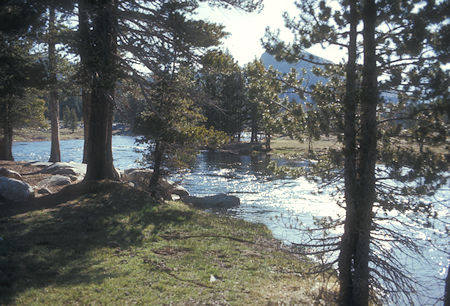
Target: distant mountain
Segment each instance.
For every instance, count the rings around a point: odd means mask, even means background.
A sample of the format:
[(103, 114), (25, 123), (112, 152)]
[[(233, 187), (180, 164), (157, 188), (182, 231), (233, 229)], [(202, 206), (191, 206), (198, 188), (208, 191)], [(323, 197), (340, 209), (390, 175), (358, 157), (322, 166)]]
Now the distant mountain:
[[(295, 68), (299, 74), (299, 76), (304, 78), (303, 85), (308, 87), (315, 84), (319, 82), (326, 83), (327, 79), (323, 77), (319, 77), (315, 75), (312, 71), (316, 65), (307, 61), (303, 60), (296, 63), (290, 63), (286, 61), (277, 61), (274, 56), (266, 52), (262, 54), (261, 59), (266, 68), (273, 66), (274, 68), (282, 73), (289, 73), (292, 68)], [(306, 58), (319, 63), (332, 63), (332, 62), (304, 51), (305, 58)], [(282, 96), (287, 96), (291, 99), (295, 99), (296, 101), (300, 102), (299, 97), (295, 94), (285, 94)], [(303, 69), (306, 70), (306, 74), (303, 75)], [(311, 102), (308, 96), (306, 101)]]
[[(266, 52), (262, 54), (261, 59), (266, 68), (273, 66), (274, 68), (282, 73), (290, 73), (291, 68), (295, 68), (299, 74), (299, 76), (304, 78), (303, 85), (308, 87), (315, 84), (319, 82), (326, 83), (328, 78), (320, 77), (316, 76), (312, 71), (313, 67), (318, 66), (314, 64), (303, 60), (296, 63), (290, 63), (286, 61), (277, 61), (274, 56), (270, 55), (270, 54)], [(395, 103), (399, 102), (396, 94), (388, 91), (380, 92), (380, 97), (382, 97), (385, 102)], [(333, 63), (323, 58), (319, 57), (307, 52), (304, 52), (305, 58), (309, 59), (315, 62), (327, 64), (331, 64)], [(281, 96), (283, 97), (287, 96), (291, 100), (293, 99), (304, 104), (305, 101), (300, 101), (300, 98), (295, 94), (288, 93)], [(312, 102), (309, 96), (306, 96), (306, 102)], [(306, 71), (306, 75), (302, 73), (303, 69), (307, 70)]]

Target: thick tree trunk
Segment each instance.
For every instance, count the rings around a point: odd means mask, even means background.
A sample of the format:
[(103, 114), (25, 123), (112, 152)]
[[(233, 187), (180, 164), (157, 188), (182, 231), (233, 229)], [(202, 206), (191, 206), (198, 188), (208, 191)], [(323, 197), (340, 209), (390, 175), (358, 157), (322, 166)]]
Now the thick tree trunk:
[(51, 149), (49, 161), (52, 162), (61, 162), (61, 157), (59, 137), (59, 106), (58, 95), (56, 87), (57, 80), (56, 75), (56, 55), (54, 35), (55, 35), (55, 8), (49, 8), (49, 31), (48, 52), (50, 88), (49, 95), (49, 111), (51, 126)]
[(112, 146), (112, 128), (114, 97), (115, 84), (117, 77), (116, 65), (117, 47), (116, 23), (117, 19), (115, 12), (115, 0), (110, 0), (103, 4), (96, 6), (93, 13), (94, 18), (93, 31), (93, 44), (90, 49), (95, 48), (90, 55), (94, 57), (95, 61), (91, 92), (91, 112), (89, 120), (89, 128), (87, 149), (88, 157), (87, 172), (84, 180), (120, 179), (113, 165)]
[(5, 101), (1, 110), (2, 132), (3, 136), (0, 140), (0, 160), (8, 160), (12, 161), (14, 160), (12, 152), (13, 134), (13, 130), (12, 123), (10, 117), (10, 106), (9, 101)]
[(90, 111), (91, 113), (90, 100), (91, 93), (90, 91), (92, 75), (88, 62), (88, 51), (90, 47), (90, 41), (88, 8), (84, 0), (79, 0), (79, 13), (78, 11), (79, 26), (78, 32), (79, 38), (79, 52), (81, 64), (81, 78), (83, 115), (84, 135), (84, 142), (82, 163), (87, 164), (88, 162), (88, 151), (87, 153), (88, 146)]
[(12, 152), (13, 132), (13, 130), (10, 124), (4, 124), (3, 131), (3, 137), (0, 141), (0, 160), (8, 160), (12, 161), (14, 160)]
[(375, 166), (377, 155), (377, 130), (376, 111), (378, 100), (377, 80), (376, 57), (376, 47), (375, 32), (377, 13), (377, 8), (374, 0), (364, 0), (363, 4), (362, 17), (364, 24), (363, 34), (364, 38), (364, 54), (363, 75), (361, 97), (361, 136), (357, 174), (358, 179), (356, 212), (357, 216), (356, 225), (358, 236), (355, 247), (354, 264), (353, 297), (353, 305), (368, 305), (369, 295), (369, 272), (370, 234), (372, 226), (373, 212), (373, 204), (376, 198), (375, 183)]
[(340, 251), (338, 260), (339, 280), (340, 284), (339, 301), (339, 305), (352, 305), (353, 274), (352, 269), (353, 257), (357, 233), (355, 227), (356, 217), (355, 213), (356, 171), (356, 107), (357, 103), (356, 72), (357, 68), (356, 64), (357, 52), (357, 32), (358, 16), (356, 4), (356, 0), (351, 0), (349, 20), (350, 26), (350, 32), (348, 52), (348, 60), (346, 70), (346, 94), (344, 102), (344, 157), (345, 155), (344, 167), (346, 214), (344, 232), (340, 244)]
[(90, 95), (89, 91), (85, 88), (83, 88), (82, 91), (82, 99), (83, 113), (84, 133), (84, 137), (83, 156), (82, 163), (87, 164), (88, 162), (88, 148), (89, 130), (90, 116), (91, 110), (90, 99)]

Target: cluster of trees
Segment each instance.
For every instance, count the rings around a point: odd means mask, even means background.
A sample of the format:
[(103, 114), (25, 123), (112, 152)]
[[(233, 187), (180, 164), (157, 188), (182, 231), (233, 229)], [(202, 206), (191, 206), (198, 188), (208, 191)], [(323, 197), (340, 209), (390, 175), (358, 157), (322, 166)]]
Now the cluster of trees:
[[(286, 14), (286, 25), (293, 31), (295, 40), (287, 45), (269, 30), (264, 40), (265, 49), (280, 59), (309, 61), (320, 66), (314, 71), (329, 80), (307, 88), (296, 71), (285, 74), (264, 67), (261, 61), (255, 60), (241, 69), (228, 54), (210, 50), (226, 35), (222, 26), (192, 18), (201, 1), (92, 0), (66, 1), (37, 0), (32, 3), (22, 0), (6, 0), (0, 6), (0, 120), (3, 138), (0, 143), (0, 159), (12, 159), (11, 149), (13, 128), (18, 124), (39, 124), (44, 117), (26, 115), (33, 111), (42, 112), (43, 102), (36, 94), (35, 89), (48, 90), (52, 134), (51, 161), (60, 159), (58, 139), (59, 88), (57, 47), (78, 60), (71, 80), (81, 88), (85, 134), (84, 162), (88, 163), (85, 180), (118, 179), (113, 163), (111, 143), (114, 107), (125, 110), (122, 115), (132, 121), (149, 149), (147, 156), (154, 169), (151, 185), (155, 195), (162, 164), (178, 166), (189, 162), (190, 150), (200, 146), (214, 146), (232, 138), (239, 140), (243, 130), (251, 130), (251, 141), (258, 141), (258, 133), (263, 132), (269, 150), (271, 135), (282, 132), (302, 140), (316, 138), (334, 131), (342, 142), (342, 151), (330, 151), (328, 158), (321, 158), (315, 169), (327, 184), (342, 179), (344, 219), (319, 223), (324, 227), (343, 226), (344, 234), (340, 237), (315, 238), (304, 247), (313, 247), (309, 254), (338, 252), (338, 256), (320, 267), (320, 272), (338, 266), (340, 287), (339, 300), (340, 305), (367, 305), (370, 301), (377, 302), (382, 291), (393, 299), (414, 291), (409, 275), (386, 248), (385, 243), (418, 252), (413, 238), (385, 227), (387, 217), (383, 214), (394, 210), (404, 212), (402, 217), (389, 220), (403, 225), (439, 217), (432, 204), (423, 201), (424, 196), (431, 196), (448, 181), (449, 156), (428, 149), (430, 145), (446, 145), (449, 129), (449, 74), (443, 67), (449, 62), (449, 1), (339, 0), (333, 1), (297, 0), (299, 12), (295, 19)], [(316, 44), (336, 45), (347, 50), (348, 59), (342, 64), (333, 64), (305, 56), (303, 50)], [(257, 9), (262, 1), (248, 0), (214, 0), (209, 5), (240, 8), (249, 11)], [(282, 92), (294, 93), (309, 103), (301, 104), (280, 98)], [(37, 56), (43, 47), (48, 61), (38, 61)], [(419, 151), (403, 144), (418, 141)]]
[[(331, 77), (327, 83), (315, 85), (310, 93), (315, 102), (314, 114), (327, 119), (326, 125), (315, 124), (319, 134), (325, 134), (331, 129), (340, 133), (342, 142), (342, 152), (330, 151), (328, 158), (320, 161), (316, 169), (326, 183), (340, 182), (345, 199), (342, 205), (346, 212), (343, 219), (318, 223), (323, 230), (329, 232), (334, 226), (342, 226), (345, 232), (339, 237), (310, 235), (311, 241), (304, 244), (308, 254), (339, 253), (319, 268), (320, 272), (338, 266), (340, 287), (339, 305), (366, 305), (371, 301), (376, 304), (384, 296), (394, 301), (409, 299), (416, 289), (414, 282), (396, 255), (401, 254), (417, 257), (421, 254), (420, 242), (412, 236), (415, 228), (422, 228), (424, 224), (445, 223), (438, 206), (429, 200), (448, 180), (449, 154), (430, 150), (431, 145), (448, 149), (449, 118), (450, 114), (449, 91), (450, 80), (448, 69), (450, 43), (448, 18), (450, 6), (448, 1), (403, 1), (378, 0), (315, 1), (305, 0), (295, 2), (300, 11), (295, 17), (285, 16), (287, 26), (295, 35), (295, 40), (289, 44), (279, 40), (276, 33), (267, 31), (264, 43), (267, 50), (279, 58), (295, 61), (312, 59), (302, 57), (302, 50), (317, 44), (338, 46), (347, 51), (347, 59), (342, 65), (318, 64), (323, 67), (316, 72)], [(395, 224), (412, 229), (404, 232), (393, 231)], [(419, 144), (419, 150), (412, 149), (411, 144), (416, 140)], [(301, 95), (307, 89), (301, 86), (297, 88)], [(397, 217), (391, 217), (393, 211), (402, 213)]]
[[(47, 91), (50, 118), (52, 130), (52, 143), (50, 161), (59, 161), (59, 93), (67, 88), (61, 79), (62, 72), (68, 69), (60, 69), (61, 54), (75, 59), (76, 68), (69, 77), (70, 83), (76, 83), (81, 90), (85, 136), (84, 162), (88, 164), (86, 179), (118, 179), (117, 173), (114, 168), (111, 147), (113, 111), (116, 94), (123, 84), (130, 81), (137, 85), (143, 97), (158, 84), (158, 80), (170, 80), (163, 86), (164, 95), (174, 86), (169, 83), (178, 78), (178, 74), (187, 69), (198, 69), (202, 56), (208, 48), (218, 45), (225, 34), (222, 26), (196, 19), (193, 14), (202, 1), (147, 1), (143, 0), (115, 1), (64, 1), (38, 0), (31, 4), (26, 1), (13, 0), (1, 2), (0, 11), (2, 21), (0, 25), (2, 61), (1, 121), (2, 125), (1, 159), (12, 159), (11, 147), (14, 125), (22, 124), (18, 118), (26, 113), (19, 110), (19, 104), (29, 100), (24, 97), (31, 87)], [(229, 8), (233, 7), (248, 11), (258, 9), (261, 1), (251, 0), (209, 0), (209, 5)], [(151, 96), (153, 100), (146, 100), (146, 106), (139, 111), (149, 108), (158, 109), (152, 106), (160, 97)]]

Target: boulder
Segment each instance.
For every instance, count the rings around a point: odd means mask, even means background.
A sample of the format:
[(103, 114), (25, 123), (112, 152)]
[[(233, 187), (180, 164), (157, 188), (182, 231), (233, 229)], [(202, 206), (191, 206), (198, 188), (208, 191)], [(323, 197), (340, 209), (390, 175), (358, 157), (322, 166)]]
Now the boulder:
[(172, 185), (172, 189), (170, 191), (171, 194), (176, 195), (180, 197), (184, 197), (189, 196), (189, 192), (182, 186), (176, 185)]
[(68, 175), (77, 176), (83, 175), (83, 177), (86, 173), (86, 164), (82, 164), (73, 162), (66, 163), (68, 162), (59, 162), (51, 164), (50, 166), (48, 166), (40, 171), (43, 173), (57, 175), (55, 174), (64, 175)]
[(40, 187), (37, 191), (38, 194), (43, 195), (47, 195), (53, 193), (50, 190), (50, 189), (43, 187), (41, 189)]
[(34, 161), (36, 162), (31, 162), (27, 164), (30, 165), (42, 168), (48, 167), (52, 165), (54, 163), (50, 162), (46, 162)]
[(160, 179), (159, 184), (160, 188), (167, 191), (167, 193), (179, 196), (180, 197), (182, 197), (189, 196), (189, 192), (183, 187), (178, 185), (174, 182), (168, 179)]
[(144, 189), (148, 189), (149, 184), (151, 175), (152, 175), (153, 171), (149, 169), (128, 169), (124, 171), (123, 179), (130, 182), (134, 183), (135, 187), (141, 188)]
[(239, 206), (240, 204), (240, 200), (237, 196), (232, 196), (221, 193), (216, 195), (203, 197), (187, 196), (182, 198), (183, 202), (193, 205), (195, 207), (203, 209), (227, 209)]
[(11, 170), (2, 167), (1, 169), (0, 167), (0, 176), (6, 177), (9, 178), (17, 179), (18, 180), (23, 181), (22, 177), (18, 172)]
[(0, 177), (0, 197), (10, 201), (25, 201), (29, 199), (34, 197), (34, 192), (32, 187), (28, 184), (19, 180), (11, 178), (4, 177)]
[(57, 186), (62, 186), (66, 185), (71, 184), (71, 180), (70, 177), (65, 176), (61, 175), (54, 175), (46, 178), (37, 183), (37, 187), (40, 188), (47, 188)]

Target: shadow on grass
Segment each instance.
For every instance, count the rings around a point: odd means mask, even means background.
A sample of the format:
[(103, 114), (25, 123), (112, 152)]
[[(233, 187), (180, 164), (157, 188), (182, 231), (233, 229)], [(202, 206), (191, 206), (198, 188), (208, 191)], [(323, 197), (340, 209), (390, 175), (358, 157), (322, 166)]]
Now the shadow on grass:
[[(79, 284), (100, 284), (107, 278), (123, 276), (111, 272), (102, 265), (103, 256), (111, 256), (115, 249), (126, 249), (132, 246), (142, 245), (143, 241), (149, 237), (156, 237), (169, 224), (182, 222), (191, 218), (192, 212), (167, 208), (151, 199), (146, 193), (137, 191), (120, 183), (106, 182), (94, 182), (69, 186), (58, 193), (16, 205), (12, 208), (4, 209), (0, 218), (0, 304), (9, 304), (19, 293), (31, 288), (37, 288), (51, 285), (60, 286), (67, 286)], [(93, 255), (97, 249), (102, 255)], [(96, 259), (100, 264), (95, 264)]]

